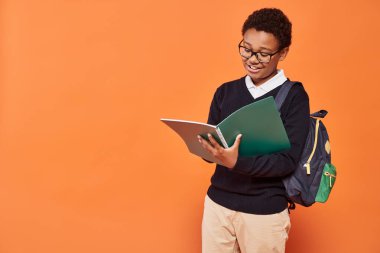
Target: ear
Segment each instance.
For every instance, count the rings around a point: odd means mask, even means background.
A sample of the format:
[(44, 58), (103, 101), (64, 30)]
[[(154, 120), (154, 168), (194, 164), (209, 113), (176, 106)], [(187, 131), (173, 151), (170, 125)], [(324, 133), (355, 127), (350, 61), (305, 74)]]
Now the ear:
[(285, 47), (287, 48), (282, 49), (280, 53), (280, 57), (279, 61), (281, 61), (285, 59), (289, 50), (289, 47)]

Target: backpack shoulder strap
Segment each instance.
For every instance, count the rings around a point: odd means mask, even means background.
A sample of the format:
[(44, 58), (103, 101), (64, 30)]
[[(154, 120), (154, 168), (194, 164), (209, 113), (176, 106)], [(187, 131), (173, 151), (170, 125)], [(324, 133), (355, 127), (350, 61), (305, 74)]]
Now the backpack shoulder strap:
[[(293, 82), (288, 79), (282, 84), (282, 86), (276, 96), (275, 101), (277, 108), (281, 115), (280, 109), (288, 94), (292, 86), (297, 83), (302, 85), (302, 83), (297, 81)], [(328, 111), (325, 110), (321, 110), (311, 114), (310, 116), (317, 118), (323, 118), (327, 115)]]
[(282, 105), (286, 98), (292, 86), (297, 83), (300, 84), (302, 83), (298, 82), (294, 82), (287, 79), (282, 85), (282, 86), (279, 91), (275, 98), (275, 102), (278, 110), (280, 113), (281, 114), (280, 110)]

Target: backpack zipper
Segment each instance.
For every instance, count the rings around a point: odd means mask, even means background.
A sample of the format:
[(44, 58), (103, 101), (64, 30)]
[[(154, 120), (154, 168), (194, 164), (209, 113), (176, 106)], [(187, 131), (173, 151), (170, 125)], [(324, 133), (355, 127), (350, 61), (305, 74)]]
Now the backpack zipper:
[(319, 126), (320, 119), (317, 119), (316, 124), (315, 139), (313, 148), (311, 154), (308, 159), (306, 163), (305, 162), (304, 167), (306, 167), (306, 171), (309, 176), (311, 172), (310, 166), (310, 163), (312, 159), (315, 152), (318, 140), (318, 136)]
[(330, 188), (332, 188), (332, 178), (336, 178), (336, 176), (332, 174), (327, 171), (323, 174), (326, 176), (329, 176), (330, 182)]

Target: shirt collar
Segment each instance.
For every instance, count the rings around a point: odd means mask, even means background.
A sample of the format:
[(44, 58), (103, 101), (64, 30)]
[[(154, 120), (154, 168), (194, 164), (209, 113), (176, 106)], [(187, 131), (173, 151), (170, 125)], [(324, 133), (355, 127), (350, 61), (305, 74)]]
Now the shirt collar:
[(250, 77), (247, 75), (245, 79), (246, 84), (248, 89), (259, 89), (265, 92), (268, 92), (279, 86), (284, 83), (287, 79), (282, 69), (281, 69), (277, 71), (277, 74), (262, 84), (258, 86), (255, 85)]

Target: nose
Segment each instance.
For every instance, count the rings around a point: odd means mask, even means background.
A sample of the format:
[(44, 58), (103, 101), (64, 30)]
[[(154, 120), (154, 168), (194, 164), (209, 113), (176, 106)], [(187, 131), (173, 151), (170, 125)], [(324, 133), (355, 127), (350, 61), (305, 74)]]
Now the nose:
[(248, 60), (249, 63), (253, 65), (254, 64), (259, 64), (260, 63), (257, 58), (257, 55), (255, 54), (253, 54)]

